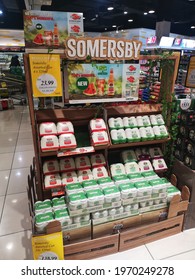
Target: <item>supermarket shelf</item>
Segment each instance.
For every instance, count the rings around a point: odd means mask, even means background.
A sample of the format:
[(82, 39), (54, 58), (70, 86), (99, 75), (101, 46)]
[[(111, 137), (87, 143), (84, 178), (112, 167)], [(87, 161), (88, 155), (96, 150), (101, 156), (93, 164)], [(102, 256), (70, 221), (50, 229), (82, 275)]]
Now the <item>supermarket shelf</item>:
[[(58, 156), (59, 152), (60, 153), (64, 151), (51, 151), (43, 152), (42, 153), (41, 148), (39, 152), (41, 157), (51, 157), (53, 156), (62, 157), (77, 155), (83, 155), (85, 153), (94, 153), (92, 152), (108, 149), (110, 145), (99, 145), (101, 146), (92, 147), (95, 149), (92, 151), (93, 150), (89, 151), (85, 151), (87, 152), (82, 151), (79, 153), (80, 152), (76, 153), (72, 152), (74, 151), (69, 150), (67, 154), (66, 153), (63, 155)], [(83, 148), (85, 148), (84, 146)]]
[(146, 141), (138, 142), (125, 143), (121, 144), (113, 144), (109, 147), (107, 148), (110, 149), (116, 149), (125, 148), (139, 146), (151, 145), (158, 144), (162, 144), (167, 142), (170, 141), (171, 137), (169, 136), (168, 138), (155, 140)]

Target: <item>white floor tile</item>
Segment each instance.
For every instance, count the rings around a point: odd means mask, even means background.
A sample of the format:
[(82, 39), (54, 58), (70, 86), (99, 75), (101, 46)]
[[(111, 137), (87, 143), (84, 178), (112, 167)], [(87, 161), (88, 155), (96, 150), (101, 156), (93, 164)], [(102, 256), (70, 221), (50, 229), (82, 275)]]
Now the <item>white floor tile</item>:
[(14, 156), (13, 164), (12, 168), (14, 169), (19, 168), (29, 167), (32, 163), (32, 160), (34, 155), (34, 151), (26, 151), (22, 152), (16, 152)]
[(18, 139), (32, 139), (32, 131), (30, 130), (26, 130), (24, 131), (20, 131), (18, 137)]
[(27, 180), (28, 174), (30, 173), (30, 169), (28, 168), (23, 168), (19, 169), (14, 169), (11, 171), (10, 178), (8, 186), (7, 194), (12, 194), (17, 193), (26, 192)]
[(4, 202), (5, 196), (0, 196), (0, 218), (2, 213), (3, 208), (3, 204)]
[(10, 174), (10, 170), (3, 170), (5, 171), (0, 171), (0, 196), (5, 195), (6, 193), (7, 188)]
[(33, 140), (29, 138), (30, 139), (18, 139), (16, 147), (16, 152), (31, 151), (34, 149), (33, 144)]
[(21, 123), (20, 127), (20, 131), (25, 131), (31, 129), (31, 124), (28, 122), (25, 122)]
[(0, 143), (0, 154), (7, 153), (11, 153), (15, 152), (16, 142), (16, 140), (12, 141), (7, 141), (7, 139), (2, 140), (1, 138)]
[(6, 170), (11, 169), (12, 162), (13, 158), (13, 153), (7, 153), (3, 154), (0, 154), (0, 170)]
[(106, 256), (99, 258), (96, 259), (100, 260), (152, 260), (152, 258), (150, 254), (145, 246), (140, 246), (138, 247), (133, 249), (118, 253)]
[(12, 233), (15, 233), (24, 230), (31, 229), (30, 219), (29, 215), (27, 194), (25, 193), (19, 193), (21, 194), (8, 195), (6, 196), (1, 223), (0, 226), (0, 236)]
[(147, 247), (154, 259), (162, 259), (167, 258), (174, 255), (191, 250), (191, 249), (195, 249), (195, 229), (191, 229), (180, 233), (167, 238), (162, 239), (151, 243), (146, 244)]
[(33, 259), (32, 255), (31, 242), (31, 231), (23, 231), (17, 233), (4, 236), (0, 236), (0, 260), (31, 260)]
[(195, 250), (193, 250), (183, 253), (167, 258), (165, 259), (168, 260), (195, 260)]

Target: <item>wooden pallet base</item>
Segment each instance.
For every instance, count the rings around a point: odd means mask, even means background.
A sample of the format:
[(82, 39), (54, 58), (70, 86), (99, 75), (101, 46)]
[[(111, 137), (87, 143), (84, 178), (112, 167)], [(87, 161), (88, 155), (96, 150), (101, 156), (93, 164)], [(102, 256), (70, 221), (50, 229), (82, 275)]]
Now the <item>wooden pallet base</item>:
[(64, 246), (64, 252), (65, 260), (84, 260), (96, 258), (107, 255), (116, 253), (118, 252), (119, 242), (119, 234), (114, 234), (116, 235), (102, 237), (94, 240), (92, 240), (81, 242), (75, 244)]
[(120, 238), (119, 251), (122, 251), (130, 249), (151, 242), (176, 234), (182, 231), (183, 222), (184, 218), (184, 214), (176, 217), (167, 220), (145, 226), (139, 227), (135, 229), (129, 230), (120, 234)]

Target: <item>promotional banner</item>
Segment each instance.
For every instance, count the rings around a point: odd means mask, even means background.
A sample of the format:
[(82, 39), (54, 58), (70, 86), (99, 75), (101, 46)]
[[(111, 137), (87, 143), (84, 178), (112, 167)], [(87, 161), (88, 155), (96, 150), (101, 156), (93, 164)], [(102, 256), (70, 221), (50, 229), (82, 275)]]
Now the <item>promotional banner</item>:
[(77, 37), (79, 36), (83, 36), (83, 13), (74, 13), (46, 11), (26, 10), (24, 13), (24, 31), (25, 45), (26, 49), (36, 49), (37, 52), (40, 49), (60, 49), (64, 50), (65, 45), (63, 44), (68, 36), (73, 36)]
[(129, 100), (133, 101), (138, 99), (140, 64), (68, 64), (68, 82), (69, 102), (72, 103), (100, 102), (121, 101)]
[(64, 260), (63, 238), (62, 232), (57, 232), (51, 234), (36, 236), (32, 237), (32, 246), (33, 256), (34, 260)]
[(30, 66), (32, 81), (33, 96), (36, 97), (51, 97), (62, 96), (62, 85), (60, 67), (60, 56), (56, 54), (29, 54), (30, 64)]

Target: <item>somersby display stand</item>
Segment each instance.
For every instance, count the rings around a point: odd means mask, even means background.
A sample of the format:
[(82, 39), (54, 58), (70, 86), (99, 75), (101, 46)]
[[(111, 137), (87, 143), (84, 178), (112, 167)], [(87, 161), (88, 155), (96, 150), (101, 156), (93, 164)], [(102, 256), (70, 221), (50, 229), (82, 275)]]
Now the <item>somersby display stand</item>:
[[(60, 120), (65, 119), (72, 121), (76, 125), (87, 125), (92, 118), (96, 117), (97, 113), (97, 109), (93, 108), (67, 109), (49, 109), (35, 110), (34, 107), (33, 97), (32, 84), (29, 61), (29, 55), (25, 53), (24, 57), (24, 61), (26, 80), (27, 92), (31, 123), (35, 155), (35, 159), (37, 174), (37, 195), (39, 200), (43, 200), (43, 199), (48, 197), (49, 193), (44, 192), (42, 172), (42, 167), (43, 159), (49, 156), (55, 156), (56, 152), (41, 153), (40, 149), (39, 124), (44, 121), (56, 121)], [(162, 112), (162, 108), (161, 104), (146, 104), (135, 104), (123, 105), (115, 107), (111, 106), (107, 106), (106, 112), (103, 117), (107, 123), (108, 116), (129, 116), (133, 115), (154, 114)], [(166, 79), (163, 79), (163, 71), (167, 71), (163, 68), (161, 76), (162, 76), (161, 85), (164, 92), (167, 88), (167, 101), (170, 102), (171, 100), (171, 92), (173, 92), (174, 86), (175, 70), (170, 73), (166, 73), (165, 78), (169, 77), (169, 84)], [(156, 140), (144, 142), (134, 143), (130, 143), (115, 145), (110, 145), (106, 147), (99, 147), (99, 149), (104, 150), (123, 148), (146, 145), (161, 144), (166, 142), (170, 139), (165, 139), (161, 140)], [(140, 60), (152, 60), (159, 59), (159, 56), (140, 56)], [(174, 61), (175, 65), (178, 63), (178, 56), (172, 56), (168, 58)], [(67, 85), (64, 85), (63, 93), (65, 97), (65, 91), (67, 91)], [(61, 59), (65, 59), (63, 55), (60, 55)]]
[[(98, 257), (104, 255), (118, 252), (144, 243), (150, 241), (170, 235), (181, 231), (183, 224), (183, 214), (178, 216), (178, 212), (185, 211), (187, 206), (187, 198), (185, 205), (180, 206), (180, 197), (175, 200), (174, 205), (179, 211), (173, 210), (172, 204), (170, 204), (167, 220), (158, 223), (158, 227), (154, 222), (159, 216), (159, 211), (155, 211), (148, 217), (149, 213), (146, 213), (145, 218), (141, 220), (141, 214), (137, 218), (138, 220), (133, 222), (137, 217), (131, 217), (130, 225), (135, 225), (135, 228), (129, 231), (129, 225), (124, 228), (124, 232), (117, 233), (112, 236), (113, 230), (108, 234), (104, 234), (104, 232), (100, 227), (100, 238), (92, 239), (93, 235), (87, 235), (87, 241), (79, 241), (79, 239), (65, 246), (65, 259), (88, 259)], [(30, 114), (32, 130), (35, 155), (36, 181), (35, 188), (36, 200), (43, 200), (46, 198), (51, 198), (51, 192), (44, 190), (42, 168), (43, 160), (48, 157), (53, 157), (57, 156), (57, 152), (50, 152), (42, 153), (40, 149), (39, 126), (40, 123), (46, 121), (59, 121), (65, 119), (72, 121), (75, 126), (87, 126), (90, 120), (97, 116), (97, 109), (90, 108), (72, 109), (48, 109), (36, 110), (34, 109), (32, 85), (29, 62), (29, 54), (24, 54), (24, 61), (26, 77), (27, 93), (28, 97)], [(108, 116), (126, 116), (161, 113), (162, 109), (161, 104), (130, 104), (128, 105), (120, 105), (116, 107), (107, 105), (101, 114), (107, 124)], [(104, 152), (106, 159), (109, 151), (117, 149), (147, 145), (162, 144), (167, 142), (171, 138), (167, 138), (162, 140), (157, 140), (135, 143), (129, 143), (114, 145), (110, 143), (109, 145), (95, 148), (95, 151), (99, 149)], [(163, 80), (163, 71), (161, 84), (164, 91), (167, 86), (168, 93), (167, 96), (167, 101), (171, 101), (171, 95), (174, 85), (174, 72), (171, 73), (169, 77), (169, 84), (167, 84), (167, 79)], [(60, 224), (52, 223), (49, 226), (48, 233), (55, 229), (59, 230), (58, 225)], [(159, 58), (156, 56), (140, 56), (140, 60), (149, 59), (155, 60)], [(173, 56), (168, 58), (173, 60), (176, 64), (177, 58)], [(64, 85), (64, 95), (67, 90), (67, 86)], [(103, 228), (111, 226), (107, 224), (103, 224)], [(78, 234), (82, 238), (82, 228)], [(153, 237), (148, 239), (148, 234)], [(65, 56), (60, 55), (61, 59)], [(153, 223), (153, 227), (151, 227), (151, 222)], [(135, 238), (137, 241), (132, 242)], [(158, 229), (156, 233), (156, 225)], [(117, 220), (114, 225), (117, 225)], [(171, 82), (171, 89), (170, 86), (170, 80)], [(86, 236), (82, 239), (85, 240)], [(169, 214), (170, 212), (175, 214)], [(159, 233), (160, 230), (162, 234)]]

